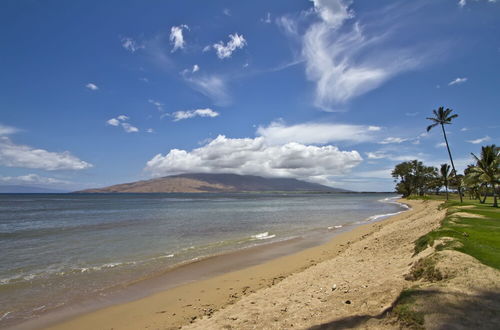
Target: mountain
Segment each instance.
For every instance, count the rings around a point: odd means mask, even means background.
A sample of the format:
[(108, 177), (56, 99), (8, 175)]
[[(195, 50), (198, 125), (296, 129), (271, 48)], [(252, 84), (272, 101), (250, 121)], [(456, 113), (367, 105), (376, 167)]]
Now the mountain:
[(55, 189), (40, 187), (31, 186), (9, 185), (0, 185), (0, 193), (64, 193), (69, 192), (63, 190)]
[(275, 191), (298, 192), (347, 192), (347, 190), (333, 188), (318, 184), (287, 178), (266, 178), (258, 176), (248, 175), (226, 174), (217, 174), (197, 173), (195, 174), (183, 174), (136, 182), (115, 185), (103, 188), (89, 189), (78, 192), (81, 193), (187, 193), (216, 192), (264, 192)]

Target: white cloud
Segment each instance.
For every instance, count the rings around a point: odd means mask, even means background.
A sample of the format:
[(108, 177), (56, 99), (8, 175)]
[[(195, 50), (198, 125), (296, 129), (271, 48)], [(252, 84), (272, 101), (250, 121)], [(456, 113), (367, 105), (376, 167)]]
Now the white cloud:
[(125, 37), (121, 39), (122, 45), (123, 48), (133, 53), (140, 49), (146, 48), (144, 47), (146, 46), (137, 43), (136, 41), (131, 38), (127, 37)]
[(170, 41), (173, 45), (171, 52), (174, 52), (179, 49), (183, 49), (185, 45), (185, 43), (183, 35), (183, 29), (187, 29), (188, 31), (189, 27), (188, 26), (183, 24), (184, 25), (176, 26), (172, 26), (171, 29), (170, 37)]
[(227, 16), (231, 16), (231, 12), (228, 8), (224, 8), (223, 10), (223, 14)]
[(264, 18), (261, 18), (261, 21), (267, 24), (270, 24), (272, 22), (271, 17), (271, 13), (269, 12), (267, 12)]
[(193, 64), (192, 73), (198, 72), (200, 69), (200, 68), (196, 63), (194, 66)]
[(464, 127), (460, 129), (460, 131), (465, 132), (465, 131), (469, 131), (470, 129), (466, 127)]
[(484, 136), (486, 137), (476, 139), (474, 140), (467, 140), (467, 142), (474, 144), (478, 144), (489, 141), (490, 140), (492, 139), (488, 136)]
[(202, 52), (207, 52), (211, 50), (212, 46), (210, 45), (205, 46), (202, 50)]
[(20, 131), (20, 130), (14, 127), (9, 126), (1, 124), (0, 125), (0, 136), (10, 135), (16, 133)]
[(132, 133), (139, 132), (139, 129), (136, 127), (127, 122), (130, 118), (128, 116), (124, 115), (120, 115), (115, 118), (112, 118), (106, 121), (107, 124), (113, 126), (121, 126), (124, 130), (124, 131), (128, 133)]
[(326, 23), (333, 28), (337, 28), (341, 26), (345, 20), (355, 17), (353, 11), (349, 10), (349, 6), (351, 5), (352, 1), (348, 0), (343, 1), (341, 0), (311, 0), (314, 4), (314, 9), (325, 23)]
[(92, 83), (89, 83), (84, 86), (89, 89), (94, 91), (99, 89), (98, 86)]
[(437, 148), (441, 148), (446, 147), (446, 143), (444, 142), (440, 142), (442, 143), (438, 143), (434, 146)]
[(163, 107), (164, 103), (163, 105), (161, 102), (153, 100), (154, 99), (148, 99), (148, 102), (156, 107), (159, 112), (163, 112), (164, 111)]
[(448, 83), (449, 87), (450, 86), (457, 84), (461, 84), (466, 82), (468, 79), (466, 77), (462, 78), (459, 78), (459, 77)]
[[(467, 4), (467, 0), (459, 0), (458, 3), (458, 5), (462, 8)], [(497, 0), (488, 0), (488, 2), (493, 3), (497, 2)], [(475, 0), (476, 2), (480, 0)]]
[(25, 145), (19, 145), (14, 143), (7, 137), (0, 137), (0, 165), (11, 167), (34, 168), (48, 170), (80, 170), (92, 167), (93, 165), (82, 160), (72, 155), (68, 151), (62, 152), (52, 152), (42, 149), (38, 149)]
[(379, 159), (388, 158), (389, 156), (383, 152), (379, 151), (374, 151), (376, 152), (365, 152), (366, 156), (367, 154), (368, 159)]
[(273, 144), (281, 144), (291, 142), (310, 144), (323, 144), (331, 142), (345, 141), (362, 142), (373, 140), (372, 132), (377, 131), (379, 127), (375, 126), (340, 124), (307, 123), (287, 126), (281, 122), (272, 122), (268, 127), (259, 126), (257, 130), (257, 134), (265, 138), (268, 143)]
[(119, 126), (120, 122), (117, 118), (112, 118), (107, 121), (105, 122), (109, 125), (114, 126)]
[(205, 109), (201, 109), (182, 111), (177, 111), (171, 114), (174, 118), (173, 121), (177, 121), (191, 118), (199, 116), (200, 117), (211, 117), (211, 118), (219, 116), (219, 113), (211, 109), (207, 108)]
[(234, 33), (236, 34), (230, 34), (229, 37), (230, 39), (225, 46), (222, 41), (214, 44), (213, 47), (216, 51), (217, 55), (220, 59), (229, 58), (235, 50), (239, 48), (240, 49), (247, 45), (247, 43), (243, 35), (238, 35), (238, 33)]
[(289, 143), (282, 145), (268, 145), (263, 137), (235, 139), (227, 138), (220, 134), (216, 139), (201, 147), (190, 151), (175, 149), (170, 150), (166, 155), (158, 154), (147, 162), (145, 170), (155, 176), (161, 176), (189, 172), (250, 174), (254, 175), (301, 178), (311, 181), (327, 180), (328, 176), (345, 174), (363, 160), (357, 151), (340, 151), (336, 146), (309, 146), (297, 143)]
[(388, 137), (378, 143), (381, 144), (387, 144), (398, 143), (398, 144), (409, 140), (408, 138), (390, 137)]
[(121, 125), (125, 132), (130, 133), (140, 132), (138, 128), (133, 126), (126, 122), (122, 122)]
[(72, 184), (72, 182), (49, 177), (45, 177), (35, 174), (29, 174), (15, 177), (9, 176), (0, 176), (0, 182), (4, 183), (20, 185), (18, 184), (32, 184), (37, 185), (41, 184), (46, 185), (59, 185)]
[(149, 128), (145, 131), (148, 133), (154, 133), (155, 132), (153, 128)]
[(193, 88), (211, 99), (218, 105), (226, 105), (230, 102), (230, 98), (227, 92), (226, 82), (222, 77), (214, 75), (204, 75), (200, 76), (193, 76), (189, 77), (185, 76), (184, 79), (191, 84)]
[[(376, 20), (361, 23), (354, 19), (354, 13), (349, 7), (352, 1), (332, 0), (312, 0), (314, 6), (313, 10), (306, 12), (315, 14), (319, 19), (307, 27), (304, 33), (298, 33), (297, 21), (289, 17), (281, 17), (276, 21), (290, 37), (301, 41), (301, 55), (305, 63), (307, 79), (315, 83), (315, 106), (328, 111), (338, 111), (340, 106), (355, 97), (373, 90), (389, 79), (398, 74), (415, 68), (420, 65), (426, 55), (425, 51), (417, 49), (418, 45), (403, 47), (387, 46), (389, 37), (399, 22), (392, 22), (394, 27), (383, 26)], [(384, 15), (388, 14), (387, 9)]]

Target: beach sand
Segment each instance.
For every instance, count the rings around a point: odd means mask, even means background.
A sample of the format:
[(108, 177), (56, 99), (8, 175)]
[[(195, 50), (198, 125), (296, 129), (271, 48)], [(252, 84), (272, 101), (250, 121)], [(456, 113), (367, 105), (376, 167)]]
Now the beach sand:
[(313, 327), (322, 324), (335, 326), (335, 321), (359, 315), (378, 316), (389, 308), (403, 289), (412, 284), (405, 281), (404, 276), (415, 261), (413, 254), (414, 242), (419, 237), (437, 227), (446, 210), (438, 210), (439, 201), (403, 201), (411, 205), (412, 209), (382, 221), (363, 225), (341, 234), (328, 243), (258, 265), (169, 289), (138, 300), (105, 308), (52, 325), (50, 329), (175, 329), (182, 327), (190, 329), (280, 329)]

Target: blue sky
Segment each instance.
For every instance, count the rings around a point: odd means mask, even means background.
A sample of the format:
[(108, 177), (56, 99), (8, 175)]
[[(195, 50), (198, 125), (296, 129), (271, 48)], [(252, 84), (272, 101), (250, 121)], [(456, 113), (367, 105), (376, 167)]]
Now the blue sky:
[(436, 166), (448, 160), (441, 133), (437, 128), (425, 135), (426, 119), (439, 105), (451, 108), (460, 115), (447, 130), (457, 167), (462, 169), (471, 162), (470, 152), (479, 152), (481, 145), (499, 143), (500, 111), (500, 1), (485, 0), (395, 1), (300, 0), (296, 1), (52, 1), (6, 0), (0, 3), (0, 90), (0, 184), (35, 185), (69, 190), (108, 185), (186, 172), (205, 172), (250, 174), (298, 178), (353, 190), (386, 191), (394, 189), (390, 171), (399, 162), (418, 158), (427, 164)]

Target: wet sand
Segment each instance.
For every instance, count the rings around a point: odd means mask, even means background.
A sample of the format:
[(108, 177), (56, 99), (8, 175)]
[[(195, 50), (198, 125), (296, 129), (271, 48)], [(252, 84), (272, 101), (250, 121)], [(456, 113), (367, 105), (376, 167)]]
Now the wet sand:
[[(361, 245), (361, 250), (377, 250), (381, 239), (373, 240), (374, 236), (382, 231), (392, 231), (386, 242), (390, 246), (392, 236), (403, 234), (408, 221), (415, 223), (423, 217), (437, 226), (441, 215), (437, 210), (437, 203), (409, 201), (414, 209), (379, 222), (366, 224), (340, 234), (329, 242), (291, 255), (280, 257), (264, 263), (164, 290), (134, 301), (111, 306), (47, 326), (52, 329), (134, 329), (149, 328), (172, 329), (187, 325), (191, 325), (200, 328), (219, 328), (231, 324), (221, 324), (225, 322), (233, 322), (235, 327), (246, 328), (245, 324), (231, 318), (227, 321), (224, 314), (244, 303), (248, 303), (259, 316), (273, 315), (273, 309), (268, 306), (260, 306), (248, 301), (271, 290), (281, 290), (272, 295), (276, 297), (287, 296), (281, 309), (290, 310), (302, 305), (290, 300), (294, 293), (299, 294), (304, 291), (299, 282), (295, 283), (296, 287), (289, 287), (284, 290), (278, 288), (284, 283), (300, 277), (314, 269), (336, 260), (344, 260), (343, 270), (359, 268), (359, 258), (355, 253)], [(383, 253), (375, 257), (381, 264), (391, 258), (392, 247), (387, 251), (382, 248)], [(423, 221), (418, 230), (411, 231), (415, 237), (420, 232), (432, 230), (432, 226)], [(367, 272), (382, 279), (386, 275), (382, 269), (374, 270), (365, 267)], [(321, 323), (322, 318), (310, 319), (309, 325)], [(247, 306), (236, 315), (246, 315)], [(327, 272), (334, 275), (337, 270), (333, 268)], [(402, 245), (407, 246), (413, 244), (411, 240)], [(198, 271), (203, 271), (203, 266), (200, 262)], [(267, 327), (271, 325), (266, 323), (259, 326)], [(395, 285), (393, 289), (397, 291), (399, 285)], [(228, 263), (228, 271), (233, 267)], [(234, 261), (239, 260), (236, 253)], [(322, 289), (327, 290), (327, 284)], [(45, 326), (39, 323), (37, 327)], [(399, 233), (393, 230), (404, 231)]]

